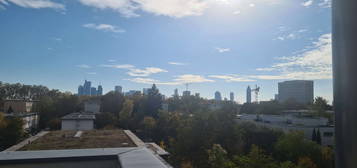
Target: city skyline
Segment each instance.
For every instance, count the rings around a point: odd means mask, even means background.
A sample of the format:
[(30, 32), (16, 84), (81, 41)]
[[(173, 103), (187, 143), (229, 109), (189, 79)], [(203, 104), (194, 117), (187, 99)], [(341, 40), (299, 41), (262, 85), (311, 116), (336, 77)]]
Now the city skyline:
[(185, 89), (185, 83), (190, 83), (189, 88), (192, 94), (199, 92), (201, 97), (212, 98), (218, 89), (222, 94), (222, 98), (229, 97), (230, 91), (234, 92), (236, 101), (245, 102), (246, 86), (261, 86), (260, 100), (273, 99), (278, 90), (277, 82), (298, 79), (314, 80), (315, 96), (322, 96), (332, 102), (331, 44), (330, 1), (320, 0), (311, 1), (303, 0), (294, 1), (270, 0), (259, 1), (255, 0), (243, 0), (239, 2), (227, 0), (189, 1), (196, 4), (194, 8), (185, 6), (185, 1), (178, 7), (173, 0), (165, 4), (169, 10), (156, 9), (156, 4), (142, 1), (134, 10), (122, 4), (115, 4), (108, 1), (60, 1), (40, 0), (47, 3), (32, 4), (6, 0), (0, 2), (0, 19), (3, 23), (0, 32), (0, 48), (2, 52), (0, 66), (0, 74), (2, 82), (33, 84), (39, 84), (64, 91), (76, 92), (78, 84), (86, 79), (102, 85), (105, 93), (119, 85), (127, 90), (139, 90), (150, 87), (154, 82), (163, 94), (171, 96), (176, 87), (181, 94)]

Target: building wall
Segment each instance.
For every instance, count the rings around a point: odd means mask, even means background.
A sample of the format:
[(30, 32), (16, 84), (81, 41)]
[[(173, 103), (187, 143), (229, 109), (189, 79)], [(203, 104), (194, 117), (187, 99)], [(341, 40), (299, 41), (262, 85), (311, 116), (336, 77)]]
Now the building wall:
[(88, 160), (74, 161), (49, 161), (45, 161), (41, 163), (36, 162), (34, 163), (19, 163), (7, 164), (1, 165), (1, 168), (62, 168), (66, 167), (77, 168), (114, 168), (119, 167), (119, 165), (118, 161), (114, 159), (112, 160), (104, 160), (86, 159)]
[(61, 125), (61, 130), (90, 130), (94, 129), (94, 121), (92, 120), (86, 120), (80, 119), (82, 120), (78, 120), (72, 119), (74, 120), (62, 120)]
[(280, 102), (284, 102), (290, 99), (293, 99), (299, 103), (306, 104), (311, 103), (313, 102), (314, 92), (313, 85), (313, 81), (301, 80), (297, 80), (293, 81), (289, 81), (281, 82), (278, 84), (278, 89), (279, 95), (278, 93), (278, 98)]
[(11, 109), (12, 108), (14, 113), (20, 113), (27, 112), (31, 112), (32, 107), (33, 103), (34, 102), (18, 101), (6, 101), (4, 104), (4, 111), (6, 114), (11, 105)]
[(84, 111), (87, 112), (99, 113), (100, 111), (100, 105), (97, 103), (90, 102), (86, 102), (85, 104), (84, 102)]

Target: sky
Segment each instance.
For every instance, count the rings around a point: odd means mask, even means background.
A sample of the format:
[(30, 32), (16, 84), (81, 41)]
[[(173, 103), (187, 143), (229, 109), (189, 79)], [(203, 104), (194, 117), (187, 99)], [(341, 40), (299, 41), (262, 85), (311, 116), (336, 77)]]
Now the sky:
[(260, 87), (259, 100), (271, 100), (278, 91), (278, 82), (297, 79), (314, 80), (314, 95), (323, 97), (332, 102), (331, 34), (331, 0), (325, 0), (56, 0), (0, 0), (0, 81), (11, 83), (39, 84), (63, 91), (77, 92), (78, 86), (86, 80), (90, 80), (94, 86), (102, 85), (104, 92), (112, 91), (115, 85), (121, 85), (124, 91), (145, 89), (155, 83), (161, 92), (167, 96), (172, 95), (176, 87), (181, 92), (185, 90), (188, 82), (188, 89), (193, 93), (197, 93), (206, 98), (213, 98), (215, 91), (220, 91), (223, 97), (229, 98), (229, 93), (234, 91), (237, 102), (244, 103), (247, 85)]

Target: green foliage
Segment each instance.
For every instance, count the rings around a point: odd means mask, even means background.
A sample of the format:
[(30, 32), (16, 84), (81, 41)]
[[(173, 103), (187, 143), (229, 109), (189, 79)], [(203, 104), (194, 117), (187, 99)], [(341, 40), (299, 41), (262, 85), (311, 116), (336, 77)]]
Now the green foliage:
[(123, 105), (123, 107), (120, 112), (119, 115), (119, 124), (122, 128), (127, 129), (128, 129), (130, 120), (131, 120), (132, 115), (134, 107), (134, 104), (132, 100), (128, 99), (126, 99)]
[(24, 138), (25, 134), (23, 128), (23, 120), (20, 118), (14, 117), (10, 117), (12, 118), (1, 119), (0, 132), (0, 150), (1, 150), (5, 149), (17, 143)]
[(111, 113), (107, 112), (103, 112), (96, 115), (96, 117), (95, 124), (96, 128), (101, 129), (105, 127), (114, 126), (117, 122), (115, 115)]
[(121, 110), (123, 106), (124, 101), (125, 101), (124, 97), (121, 93), (112, 91), (101, 97), (101, 111), (103, 112), (107, 112), (111, 113), (115, 116), (118, 117)]
[(217, 144), (213, 144), (212, 148), (208, 150), (207, 149), (208, 157), (208, 161), (211, 168), (234, 168), (235, 166), (233, 162), (231, 162), (228, 158), (227, 152), (220, 146), (222, 145)]
[(271, 156), (265, 154), (263, 150), (257, 146), (256, 145), (252, 145), (250, 152), (249, 151), (248, 155), (237, 156), (235, 157), (233, 162), (240, 168), (263, 168), (261, 167), (268, 168), (277, 168), (277, 164)]

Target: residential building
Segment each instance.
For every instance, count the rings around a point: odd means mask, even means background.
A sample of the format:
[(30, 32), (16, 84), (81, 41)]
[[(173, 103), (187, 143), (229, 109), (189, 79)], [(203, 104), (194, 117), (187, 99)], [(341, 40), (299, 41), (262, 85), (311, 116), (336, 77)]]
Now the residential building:
[(284, 102), (290, 100), (298, 102), (296, 103), (306, 104), (313, 103), (314, 94), (314, 90), (313, 81), (307, 80), (293, 80), (291, 81), (286, 81), (278, 83), (278, 96), (279, 102)]
[(4, 100), (4, 116), (7, 117), (16, 117), (21, 118), (24, 122), (23, 129), (26, 131), (30, 131), (30, 130), (38, 127), (39, 117), (35, 107), (38, 101), (33, 100), (21, 99), (7, 99), (9, 100)]
[(251, 103), (251, 90), (250, 86), (248, 86), (246, 92), (246, 103)]
[(268, 127), (281, 130), (285, 132), (296, 131), (302, 131), (306, 139), (312, 139), (313, 130), (317, 130), (321, 133), (322, 145), (329, 146), (334, 146), (334, 126), (330, 125), (328, 119), (323, 117), (314, 117), (309, 110), (286, 110), (282, 114), (278, 115), (274, 115), (266, 114), (262, 115), (252, 114), (240, 114), (239, 117), (238, 122), (249, 122), (266, 127)]
[(123, 93), (122, 88), (122, 86), (115, 86), (114, 90), (116, 91), (114, 92)]
[(89, 101), (85, 101), (84, 104), (84, 112), (97, 113), (101, 112), (100, 111), (100, 101), (98, 100), (87, 100)]
[(230, 92), (230, 101), (233, 102), (234, 102), (234, 93), (232, 92)]
[(215, 94), (215, 100), (218, 101), (222, 101), (222, 97), (220, 92), (218, 91), (216, 91)]
[(71, 113), (61, 118), (61, 130), (90, 130), (94, 129), (94, 125), (95, 115), (92, 113)]

